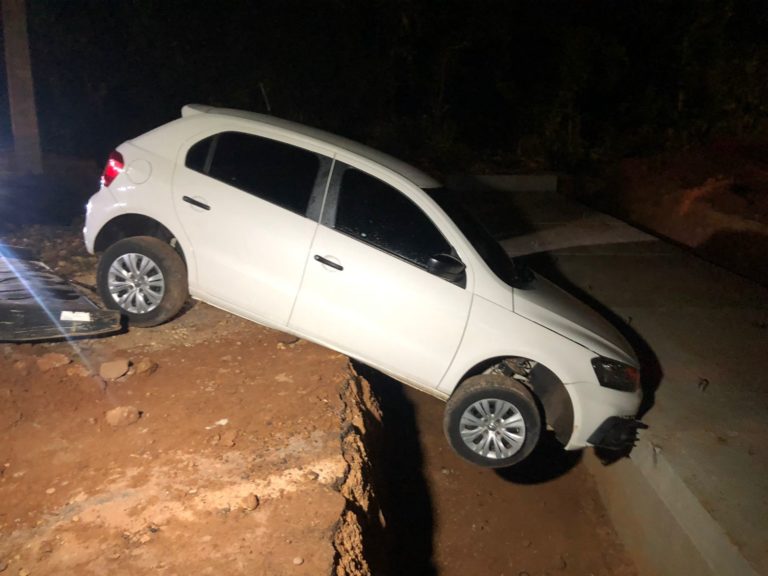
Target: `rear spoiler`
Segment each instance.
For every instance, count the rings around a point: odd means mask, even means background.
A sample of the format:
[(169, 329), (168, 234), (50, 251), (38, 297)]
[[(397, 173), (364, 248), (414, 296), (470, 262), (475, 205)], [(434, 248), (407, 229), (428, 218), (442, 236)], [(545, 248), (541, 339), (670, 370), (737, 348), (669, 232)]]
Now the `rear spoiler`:
[(195, 115), (207, 113), (214, 109), (214, 107), (200, 104), (187, 104), (182, 107), (181, 112), (181, 117), (187, 117)]

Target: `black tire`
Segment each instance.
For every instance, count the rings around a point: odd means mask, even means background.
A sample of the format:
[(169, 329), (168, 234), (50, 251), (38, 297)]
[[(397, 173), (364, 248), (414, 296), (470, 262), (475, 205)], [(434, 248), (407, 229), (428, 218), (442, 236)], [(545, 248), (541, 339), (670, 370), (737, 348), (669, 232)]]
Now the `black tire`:
[[(188, 296), (187, 270), (184, 262), (179, 254), (168, 244), (154, 237), (138, 236), (121, 240), (110, 246), (102, 255), (97, 269), (97, 287), (104, 304), (108, 308), (121, 311), (132, 326), (149, 327), (161, 324), (171, 319), (180, 311)], [(130, 280), (129, 262), (143, 266), (148, 266), (147, 272)], [(123, 283), (120, 279), (123, 272), (126, 288), (122, 288)], [(125, 297), (129, 297), (124, 302), (118, 301)], [(131, 284), (136, 279), (141, 284)]]
[[(457, 454), (466, 460), (482, 467), (499, 468), (511, 466), (520, 462), (530, 455), (538, 442), (541, 431), (541, 418), (537, 404), (532, 394), (525, 386), (513, 379), (498, 375), (478, 375), (467, 379), (462, 383), (447, 402), (444, 414), (444, 431), (450, 445)], [(507, 425), (500, 426), (499, 418), (507, 419)], [(462, 419), (466, 414), (467, 420), (462, 424)], [(484, 423), (475, 427), (475, 421)], [(482, 406), (477, 403), (489, 401)], [(466, 438), (462, 437), (462, 427)]]

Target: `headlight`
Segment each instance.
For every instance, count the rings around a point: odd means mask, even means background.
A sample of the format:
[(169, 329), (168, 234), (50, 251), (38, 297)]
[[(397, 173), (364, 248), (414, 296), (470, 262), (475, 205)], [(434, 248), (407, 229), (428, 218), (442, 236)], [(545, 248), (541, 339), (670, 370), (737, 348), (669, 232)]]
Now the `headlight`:
[(592, 360), (592, 365), (600, 385), (604, 387), (627, 392), (634, 392), (640, 387), (640, 374), (638, 369), (623, 363), (605, 358), (597, 357)]

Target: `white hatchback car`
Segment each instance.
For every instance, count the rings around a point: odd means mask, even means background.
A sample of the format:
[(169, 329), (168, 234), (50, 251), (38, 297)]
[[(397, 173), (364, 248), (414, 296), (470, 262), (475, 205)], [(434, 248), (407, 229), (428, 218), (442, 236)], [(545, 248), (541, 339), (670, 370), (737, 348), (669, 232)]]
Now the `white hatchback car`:
[(518, 463), (531, 453), (546, 425), (569, 450), (594, 445), (618, 448), (633, 444), (640, 423), (635, 418), (641, 399), (637, 358), (623, 337), (599, 315), (547, 281), (517, 266), (479, 226), (448, 201), (438, 182), (416, 168), (364, 145), (309, 127), (256, 113), (187, 105), (180, 118), (120, 145), (110, 156), (103, 173), (101, 189), (89, 200), (84, 235), (89, 252), (102, 252), (97, 283), (106, 306), (122, 311), (132, 325), (152, 327), (177, 315), (188, 295), (249, 319), (328, 346), (447, 402), (443, 427), (450, 444), (460, 456), (481, 466), (500, 467)]

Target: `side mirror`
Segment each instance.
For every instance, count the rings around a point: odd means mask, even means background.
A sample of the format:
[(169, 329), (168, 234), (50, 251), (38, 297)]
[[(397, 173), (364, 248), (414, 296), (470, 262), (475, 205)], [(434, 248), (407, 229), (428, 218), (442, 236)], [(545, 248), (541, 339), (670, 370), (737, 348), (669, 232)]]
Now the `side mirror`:
[(463, 262), (457, 258), (449, 254), (436, 254), (429, 258), (427, 265), (427, 270), (431, 273), (439, 277), (454, 283), (463, 283), (465, 279), (465, 266)]

